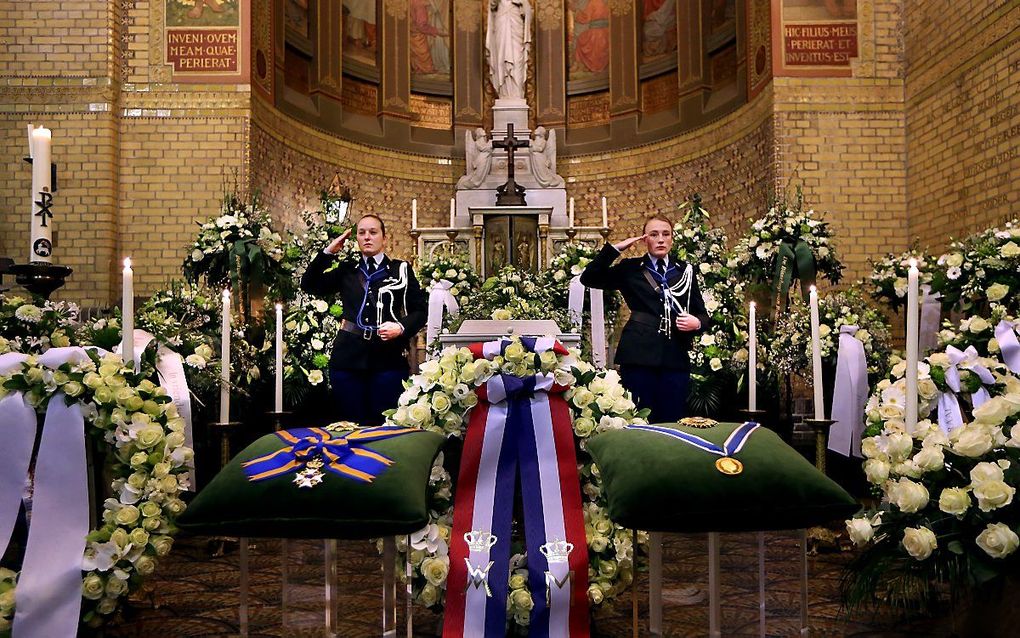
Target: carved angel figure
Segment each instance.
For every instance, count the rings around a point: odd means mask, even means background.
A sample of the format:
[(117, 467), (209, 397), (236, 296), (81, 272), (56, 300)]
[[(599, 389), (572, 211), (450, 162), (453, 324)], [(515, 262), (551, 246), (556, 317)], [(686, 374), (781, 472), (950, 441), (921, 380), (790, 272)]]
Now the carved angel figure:
[(480, 127), (475, 129), (474, 136), (471, 131), (465, 131), (466, 174), (459, 179), (457, 189), (467, 189), (478, 188), (489, 174), (491, 166), (493, 149), (491, 140), (487, 138), (485, 131)]
[(533, 138), (529, 146), (532, 172), (537, 182), (544, 187), (558, 188), (564, 186), (564, 179), (556, 173), (556, 136), (554, 128), (547, 131), (542, 125), (535, 129)]

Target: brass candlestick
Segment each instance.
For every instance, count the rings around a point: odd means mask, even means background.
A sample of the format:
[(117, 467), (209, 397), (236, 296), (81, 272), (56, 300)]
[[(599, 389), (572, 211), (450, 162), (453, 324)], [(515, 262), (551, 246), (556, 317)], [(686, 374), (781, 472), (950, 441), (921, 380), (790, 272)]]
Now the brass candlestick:
[(815, 433), (816, 450), (815, 451), (815, 462), (816, 468), (824, 474), (826, 471), (826, 460), (827, 440), (830, 427), (836, 422), (830, 419), (805, 419), (805, 422), (812, 428)]
[(567, 237), (569, 243), (573, 243), (578, 232), (576, 228), (572, 227), (565, 229), (565, 234)]

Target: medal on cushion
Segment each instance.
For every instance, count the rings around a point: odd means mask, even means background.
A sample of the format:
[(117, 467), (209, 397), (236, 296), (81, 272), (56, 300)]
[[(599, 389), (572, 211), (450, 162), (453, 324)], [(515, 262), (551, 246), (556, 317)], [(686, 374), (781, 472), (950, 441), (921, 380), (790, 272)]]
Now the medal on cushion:
[(324, 463), (320, 458), (315, 458), (308, 462), (303, 470), (299, 471), (293, 479), (293, 483), (300, 488), (312, 488), (321, 483), (325, 474), (321, 471)]
[[(744, 466), (735, 456), (743, 447), (755, 430), (760, 427), (757, 422), (748, 421), (734, 429), (721, 446), (694, 434), (680, 430), (648, 425), (630, 425), (627, 429), (643, 430), (666, 435), (692, 446), (721, 457), (715, 461), (715, 469), (726, 476), (734, 476), (742, 473)], [(683, 425), (690, 425), (684, 419), (677, 423)]]

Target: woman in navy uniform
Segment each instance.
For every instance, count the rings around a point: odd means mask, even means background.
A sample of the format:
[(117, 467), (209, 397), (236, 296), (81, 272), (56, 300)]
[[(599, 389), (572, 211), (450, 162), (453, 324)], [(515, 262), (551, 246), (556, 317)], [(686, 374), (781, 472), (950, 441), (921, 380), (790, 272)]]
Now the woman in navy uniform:
[(357, 224), (357, 239), (361, 252), (359, 262), (337, 263), (335, 256), (351, 233), (350, 229), (332, 242), (312, 260), (301, 280), (302, 290), (320, 297), (338, 295), (343, 305), (341, 328), (334, 342), (330, 360), (330, 379), (337, 420), (349, 420), (366, 426), (382, 424), (382, 412), (396, 406), (403, 388), (401, 382), (410, 376), (407, 354), (413, 336), (426, 324), (426, 299), (409, 263), (385, 256), (386, 236), (384, 223), (376, 215), (364, 215)]
[[(587, 287), (620, 291), (632, 314), (623, 330), (614, 360), (619, 365), (622, 384), (632, 392), (639, 407), (651, 409), (650, 422), (674, 422), (685, 416), (690, 372), (688, 355), (695, 335), (707, 327), (709, 321), (697, 281), (695, 267), (669, 255), (673, 242), (671, 221), (657, 214), (646, 220), (642, 236), (629, 238), (614, 245), (606, 244), (581, 275), (580, 282)], [(645, 256), (625, 259), (614, 265), (621, 253), (639, 242), (646, 248)]]

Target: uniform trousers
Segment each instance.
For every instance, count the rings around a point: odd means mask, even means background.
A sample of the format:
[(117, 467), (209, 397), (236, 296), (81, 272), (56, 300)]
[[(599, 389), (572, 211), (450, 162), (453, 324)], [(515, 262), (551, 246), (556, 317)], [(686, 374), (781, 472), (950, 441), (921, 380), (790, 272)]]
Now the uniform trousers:
[(410, 376), (406, 369), (379, 370), (344, 370), (330, 369), (331, 394), (333, 398), (335, 419), (342, 421), (351, 421), (366, 427), (381, 425), (384, 421), (383, 412), (397, 407), (399, 397), (403, 390), (402, 382)]
[(689, 370), (635, 365), (622, 365), (620, 371), (622, 385), (631, 391), (638, 408), (650, 408), (649, 423), (668, 423), (677, 421), (685, 416), (690, 374)]

